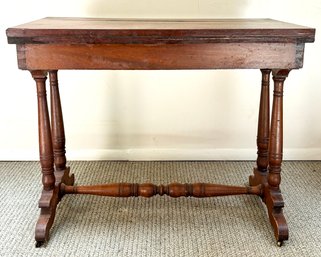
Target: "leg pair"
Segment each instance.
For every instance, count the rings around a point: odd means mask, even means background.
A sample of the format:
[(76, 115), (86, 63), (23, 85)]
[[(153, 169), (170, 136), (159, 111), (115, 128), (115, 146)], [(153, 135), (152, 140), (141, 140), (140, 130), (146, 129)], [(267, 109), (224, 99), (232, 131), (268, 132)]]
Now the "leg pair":
[[(250, 177), (250, 184), (253, 188), (249, 190), (245, 188), (218, 187), (217, 185), (201, 185), (202, 197), (222, 195), (222, 189), (226, 194), (240, 194), (247, 193), (260, 195), (267, 207), (270, 220), (273, 227), (278, 244), (281, 245), (283, 241), (288, 239), (288, 230), (286, 222), (282, 212), (284, 204), (279, 186), (281, 181), (280, 173), (281, 169), (283, 145), (283, 84), (290, 70), (273, 70), (274, 89), (273, 98), (272, 116), (270, 121), (269, 88), (270, 69), (262, 69), (262, 87), (260, 105), (257, 142), (258, 148), (257, 168), (254, 171), (254, 175)], [(57, 71), (49, 71), (50, 83), (51, 115), (49, 116), (46, 93), (46, 81), (48, 72), (44, 71), (32, 71), (31, 73), (36, 82), (37, 88), (38, 109), (39, 139), (40, 160), (42, 171), (42, 177), (43, 189), (39, 204), (41, 211), (39, 219), (36, 226), (36, 236), (37, 246), (39, 246), (48, 240), (49, 232), (54, 220), (57, 205), (64, 193), (77, 193), (74, 187), (69, 187), (74, 184), (74, 177), (69, 175), (69, 169), (66, 165), (64, 127), (58, 86)], [(185, 186), (174, 184), (169, 188), (174, 192), (174, 196), (177, 196), (177, 192), (184, 191), (183, 196), (194, 195), (194, 187), (199, 188), (198, 184), (193, 185), (193, 190), (190, 185)], [(110, 190), (113, 192), (123, 188), (124, 185), (110, 185), (103, 188), (99, 186), (102, 195), (109, 195), (105, 193)], [(137, 188), (137, 189), (125, 196), (138, 195), (140, 187), (136, 185), (128, 185), (132, 188)], [(83, 189), (90, 194), (91, 187), (78, 187), (78, 189)], [(154, 195), (155, 185), (148, 185), (148, 189), (152, 189)], [(158, 189), (163, 192), (163, 187), (156, 187), (158, 193)], [(143, 195), (145, 196), (145, 184)]]
[(41, 246), (44, 242), (48, 240), (49, 235), (49, 231), (53, 223), (55, 215), (56, 207), (62, 196), (60, 188), (61, 183), (68, 185), (72, 185), (74, 182), (74, 175), (69, 176), (69, 169), (66, 165), (65, 148), (65, 142), (64, 127), (61, 106), (58, 84), (57, 71), (49, 71), (50, 85), (51, 115), (49, 115), (46, 92), (47, 71), (31, 71), (32, 76), (36, 82), (37, 91), (38, 111), (39, 145), (40, 161), (42, 172), (42, 180), (43, 188), (40, 200), (39, 201), (39, 208), (41, 208), (40, 216), (36, 225), (35, 237), (36, 241), (36, 246)]
[[(290, 70), (278, 70), (262, 69), (262, 83), (259, 114), (257, 144), (258, 149), (257, 166), (254, 170), (254, 175), (250, 177), (250, 186), (261, 184), (263, 189), (262, 198), (263, 202), (266, 204), (270, 221), (274, 229), (274, 233), (278, 243), (281, 247), (283, 241), (288, 239), (288, 227), (282, 211), (284, 204), (280, 189), (281, 175), (281, 168), (283, 149), (283, 90), (284, 82)], [(274, 84), (273, 101), (271, 121), (270, 123), (269, 80), (271, 72), (273, 76)]]

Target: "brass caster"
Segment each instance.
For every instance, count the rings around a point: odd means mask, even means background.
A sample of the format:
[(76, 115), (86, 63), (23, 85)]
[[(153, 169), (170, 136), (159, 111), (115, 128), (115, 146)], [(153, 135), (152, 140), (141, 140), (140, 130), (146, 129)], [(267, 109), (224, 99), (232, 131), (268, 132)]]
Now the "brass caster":
[(283, 245), (283, 241), (277, 241), (277, 246), (280, 247)]

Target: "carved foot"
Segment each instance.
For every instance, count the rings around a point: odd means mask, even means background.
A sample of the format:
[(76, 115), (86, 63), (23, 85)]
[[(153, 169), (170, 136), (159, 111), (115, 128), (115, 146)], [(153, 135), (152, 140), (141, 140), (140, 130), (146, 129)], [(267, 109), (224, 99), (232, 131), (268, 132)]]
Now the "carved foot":
[(59, 201), (58, 197), (59, 191), (58, 187), (56, 185), (54, 189), (49, 191), (43, 190), (42, 193), (41, 197), (39, 201), (39, 208), (41, 208), (41, 213), (36, 225), (35, 236), (36, 243), (36, 247), (39, 247), (45, 242), (49, 239), (49, 231), (52, 226), (55, 216), (56, 208)]
[(283, 241), (288, 240), (288, 235), (289, 235), (287, 223), (283, 213), (284, 202), (280, 190), (275, 190), (270, 188), (266, 188), (265, 193), (266, 204), (268, 211), (270, 222), (274, 230), (275, 237), (279, 246), (281, 246), (283, 242)]
[(41, 197), (39, 201), (39, 208), (41, 208), (40, 216), (37, 222), (36, 227), (35, 233), (36, 247), (41, 247), (49, 238), (49, 232), (54, 220), (57, 206), (63, 195), (62, 195), (60, 191), (60, 187), (61, 183), (72, 185), (74, 184), (74, 174), (70, 175), (70, 169), (69, 167), (62, 171), (55, 171), (55, 175), (56, 181), (54, 189), (49, 191), (45, 190), (42, 191)]
[(263, 193), (261, 196), (263, 202), (266, 204), (270, 222), (274, 230), (275, 237), (277, 241), (277, 245), (282, 247), (283, 241), (288, 240), (288, 229), (286, 221), (283, 212), (284, 202), (280, 190), (276, 189), (272, 189), (268, 186), (267, 179), (267, 174), (259, 171), (255, 167), (254, 171), (254, 175), (250, 176), (249, 179), (250, 186), (255, 186), (261, 183)]

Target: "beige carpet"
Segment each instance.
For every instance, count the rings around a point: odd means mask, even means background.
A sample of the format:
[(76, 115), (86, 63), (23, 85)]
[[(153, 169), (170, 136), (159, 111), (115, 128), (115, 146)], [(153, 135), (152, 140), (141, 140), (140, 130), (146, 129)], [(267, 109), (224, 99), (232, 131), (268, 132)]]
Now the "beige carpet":
[[(0, 162), (0, 207), (0, 256), (146, 256), (256, 256), (321, 256), (321, 162), (284, 162), (282, 188), (286, 204), (285, 213), (290, 228), (290, 238), (282, 248), (277, 247), (265, 210), (258, 197), (252, 196), (233, 196), (201, 199), (191, 198), (170, 198), (166, 196), (149, 198), (113, 198), (94, 196), (66, 196), (60, 204), (49, 243), (43, 248), (38, 249), (34, 248), (34, 227), (39, 211), (37, 204), (41, 189), (39, 165), (37, 162)], [(77, 184), (92, 184), (112, 182), (150, 182), (158, 184), (164, 184), (172, 182), (208, 182), (241, 185), (247, 183), (247, 176), (252, 173), (253, 162), (69, 162), (76, 176)]]

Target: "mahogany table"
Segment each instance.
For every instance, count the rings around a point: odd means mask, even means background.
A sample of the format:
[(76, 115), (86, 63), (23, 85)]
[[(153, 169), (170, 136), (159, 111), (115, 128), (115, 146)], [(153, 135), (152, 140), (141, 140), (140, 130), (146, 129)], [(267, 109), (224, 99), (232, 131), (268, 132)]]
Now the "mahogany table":
[[(57, 205), (65, 194), (89, 194), (118, 197), (140, 196), (149, 197), (156, 195), (207, 197), (230, 195), (250, 194), (259, 196), (266, 205), (269, 217), (278, 245), (288, 238), (288, 227), (282, 211), (284, 204), (280, 189), (283, 142), (283, 84), (291, 69), (300, 69), (303, 65), (304, 47), (306, 43), (314, 41), (315, 29), (268, 19), (172, 20), (137, 20), (66, 18), (45, 18), (7, 29), (8, 42), (17, 46), (18, 67), (23, 70), (29, 70), (36, 83), (37, 92), (40, 160), (43, 188), (39, 204), (41, 211), (35, 232), (36, 246), (41, 246), (49, 237), (49, 231), (53, 223)], [(88, 186), (74, 186), (74, 175), (70, 175), (70, 169), (66, 166), (64, 126), (58, 86), (57, 71), (62, 69), (145, 70), (160, 69), (164, 70), (183, 69), (260, 69), (262, 74), (261, 93), (259, 111), (257, 141), (257, 165), (254, 169), (254, 173), (249, 179), (249, 186), (232, 186), (204, 183), (187, 184), (173, 183), (166, 185), (120, 183)], [(274, 87), (272, 112), (270, 121), (269, 79), (272, 72)], [(46, 94), (46, 84), (47, 74), (50, 80), (50, 94), (51, 112), (49, 116)]]

